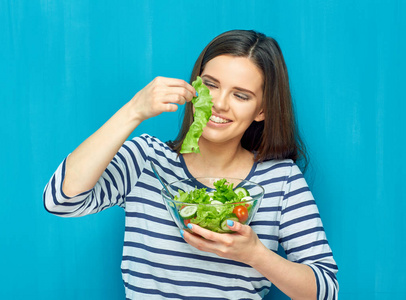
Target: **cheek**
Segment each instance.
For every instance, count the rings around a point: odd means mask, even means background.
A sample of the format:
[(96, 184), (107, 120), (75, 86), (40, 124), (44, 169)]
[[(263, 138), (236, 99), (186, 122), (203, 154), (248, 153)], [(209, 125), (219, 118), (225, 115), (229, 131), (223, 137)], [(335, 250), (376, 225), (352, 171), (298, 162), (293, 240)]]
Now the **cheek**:
[(214, 102), (217, 98), (219, 93), (217, 89), (215, 89), (208, 87), (209, 88), (209, 92), (212, 97), (212, 101)]
[(238, 114), (240, 119), (250, 123), (254, 120), (257, 115), (257, 113), (258, 109), (256, 107), (244, 105), (241, 105), (238, 110)]

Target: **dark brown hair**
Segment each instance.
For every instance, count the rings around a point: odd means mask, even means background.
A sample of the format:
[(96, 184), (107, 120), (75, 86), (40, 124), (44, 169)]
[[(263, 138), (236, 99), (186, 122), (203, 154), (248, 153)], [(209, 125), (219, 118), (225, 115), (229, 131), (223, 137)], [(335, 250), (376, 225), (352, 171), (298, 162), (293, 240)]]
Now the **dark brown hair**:
[[(224, 33), (213, 39), (201, 53), (196, 62), (192, 71), (190, 82), (202, 73), (207, 62), (220, 55), (228, 55), (249, 58), (262, 72), (264, 76), (262, 109), (265, 115), (264, 121), (258, 122), (254, 121), (246, 131), (241, 140), (241, 145), (246, 149), (255, 153), (255, 161), (262, 161), (276, 159), (291, 159), (295, 162), (299, 162), (303, 170), (307, 165), (307, 156), (304, 145), (299, 135), (295, 119), (287, 69), (281, 50), (276, 40), (261, 33), (250, 30), (233, 30)], [(193, 113), (192, 106), (190, 102), (186, 104), (184, 117), (181, 129), (175, 141), (168, 143), (172, 148), (179, 153), (183, 141), (193, 121)]]

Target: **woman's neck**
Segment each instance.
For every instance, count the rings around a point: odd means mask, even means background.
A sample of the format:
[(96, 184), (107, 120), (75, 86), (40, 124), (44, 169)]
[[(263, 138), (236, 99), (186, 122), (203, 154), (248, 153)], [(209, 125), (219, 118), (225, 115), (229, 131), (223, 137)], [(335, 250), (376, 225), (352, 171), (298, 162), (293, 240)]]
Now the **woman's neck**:
[(232, 146), (232, 142), (227, 144), (222, 144), (206, 143), (203, 141), (199, 142), (200, 153), (192, 153), (184, 155), (184, 159), (190, 173), (195, 177), (223, 177), (246, 178), (252, 167), (254, 162), (254, 158), (253, 154), (242, 147), (239, 143)]

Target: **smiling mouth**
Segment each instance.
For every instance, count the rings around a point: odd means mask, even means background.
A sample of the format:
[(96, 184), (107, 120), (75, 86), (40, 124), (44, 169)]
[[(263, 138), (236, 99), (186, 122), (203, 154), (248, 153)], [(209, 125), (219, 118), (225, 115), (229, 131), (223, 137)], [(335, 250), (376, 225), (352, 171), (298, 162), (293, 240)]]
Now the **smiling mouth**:
[(210, 118), (211, 121), (215, 123), (222, 124), (231, 122), (231, 120), (224, 119), (220, 117), (214, 115), (213, 114)]

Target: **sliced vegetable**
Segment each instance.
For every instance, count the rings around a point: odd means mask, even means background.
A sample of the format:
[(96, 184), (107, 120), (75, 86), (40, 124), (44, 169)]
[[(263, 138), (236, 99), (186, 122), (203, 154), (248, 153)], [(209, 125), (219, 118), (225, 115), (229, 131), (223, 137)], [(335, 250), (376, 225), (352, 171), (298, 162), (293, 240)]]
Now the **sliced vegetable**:
[(179, 212), (180, 216), (184, 219), (189, 219), (193, 218), (196, 214), (197, 210), (197, 206), (195, 205), (190, 205), (188, 206), (184, 206)]
[(229, 214), (221, 221), (220, 226), (221, 230), (225, 232), (231, 232), (231, 231), (227, 224), (227, 220), (237, 221), (237, 222), (239, 221), (238, 217), (234, 214)]
[(212, 200), (210, 203), (210, 204), (215, 205), (216, 210), (220, 213), (221, 213), (222, 209), (221, 205), (223, 205), (223, 203), (219, 201), (215, 200)]
[(248, 201), (254, 199), (250, 196), (246, 196), (242, 198), (241, 201)]
[(224, 203), (216, 200), (212, 200), (210, 203), (210, 204), (215, 205), (221, 205)]
[(249, 196), (249, 192), (247, 191), (248, 190), (242, 187), (238, 187), (233, 191), (237, 194), (243, 198), (247, 196)]
[(255, 202), (251, 196), (242, 196), (248, 191), (233, 189), (233, 184), (226, 181), (226, 179), (221, 179), (214, 183), (216, 190), (207, 192), (205, 188), (191, 190), (190, 192), (185, 192), (179, 189), (179, 195), (175, 196), (175, 200), (185, 203), (178, 208), (180, 216), (183, 220), (186, 227), (188, 223), (197, 224), (202, 227), (217, 232), (231, 232), (226, 224), (227, 218), (244, 224), (248, 220), (248, 216)]
[(246, 206), (241, 205), (237, 205), (233, 210), (233, 212), (237, 217), (239, 221), (239, 222), (243, 223), (246, 222), (249, 216), (248, 210)]

